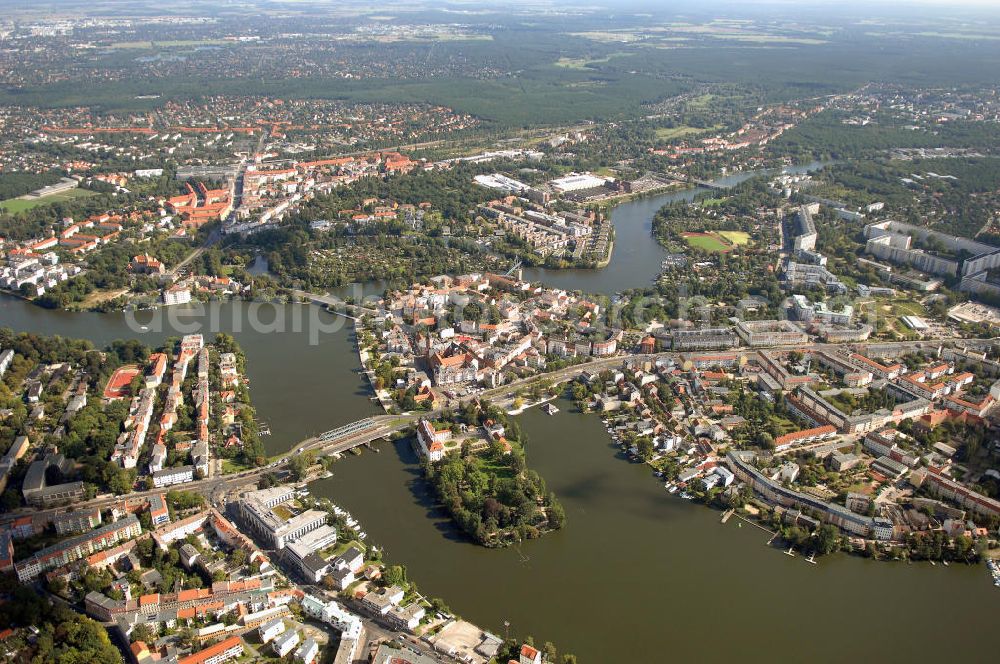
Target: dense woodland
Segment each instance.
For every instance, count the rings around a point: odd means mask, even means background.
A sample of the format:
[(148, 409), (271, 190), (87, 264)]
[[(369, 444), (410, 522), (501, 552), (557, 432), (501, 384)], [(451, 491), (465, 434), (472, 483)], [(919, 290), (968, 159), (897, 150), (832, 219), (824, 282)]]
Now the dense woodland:
[(4, 641), (5, 648), (10, 648), (17, 654), (14, 661), (30, 663), (57, 662), (61, 664), (120, 664), (123, 656), (111, 641), (107, 630), (98, 622), (73, 610), (61, 602), (51, 602), (32, 587), (18, 585), (4, 588), (6, 600), (0, 606), (0, 624), (13, 627), (26, 627), (33, 626), (39, 630), (38, 636), (30, 640), (22, 636), (27, 633), (20, 630), (12, 640)]
[(60, 180), (61, 175), (55, 172), (50, 172), (38, 174), (32, 173), (10, 172), (0, 174), (0, 201), (22, 196), (42, 187), (56, 183)]

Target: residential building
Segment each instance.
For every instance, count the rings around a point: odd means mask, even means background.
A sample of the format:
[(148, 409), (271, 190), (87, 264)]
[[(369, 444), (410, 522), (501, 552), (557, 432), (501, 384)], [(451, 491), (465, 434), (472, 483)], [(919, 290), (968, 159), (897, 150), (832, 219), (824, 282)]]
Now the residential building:
[(168, 468), (152, 473), (154, 487), (160, 488), (193, 481), (195, 476), (195, 470), (194, 466), (182, 466), (180, 467)]
[(426, 419), (421, 419), (417, 428), (417, 439), (423, 453), (430, 461), (435, 462), (442, 460), (445, 452), (445, 448), (444, 443), (451, 440), (452, 435), (450, 429), (436, 429), (433, 423)]
[(239, 658), (243, 653), (243, 646), (241, 636), (232, 636), (220, 642), (193, 654), (183, 657), (177, 660), (177, 664), (221, 664), (224, 662)]
[(101, 550), (111, 547), (124, 540), (136, 537), (141, 534), (142, 528), (136, 515), (129, 515), (123, 519), (103, 526), (95, 530), (76, 536), (41, 549), (28, 558), (16, 563), (17, 577), (22, 582), (31, 580), (47, 570), (57, 568)]
[(261, 642), (266, 644), (279, 635), (286, 631), (285, 621), (279, 618), (268, 622), (258, 628), (258, 632)]

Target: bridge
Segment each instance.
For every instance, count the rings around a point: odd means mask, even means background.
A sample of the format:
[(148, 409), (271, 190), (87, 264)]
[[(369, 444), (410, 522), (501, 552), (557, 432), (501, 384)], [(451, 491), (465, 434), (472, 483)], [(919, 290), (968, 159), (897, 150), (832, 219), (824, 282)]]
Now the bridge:
[[(431, 411), (393, 415), (376, 415), (343, 425), (302, 441), (288, 452), (265, 466), (232, 474), (214, 476), (179, 485), (171, 488), (200, 493), (215, 503), (225, 500), (225, 495), (249, 485), (255, 485), (260, 476), (273, 472), (280, 472), (289, 459), (308, 451), (323, 455), (340, 453), (408, 429), (422, 417), (433, 418), (441, 414), (442, 408)], [(444, 408), (456, 406), (471, 399), (494, 399), (541, 381), (553, 384), (569, 381), (584, 372), (597, 372), (620, 364), (627, 360), (653, 360), (665, 357), (678, 357), (679, 352), (662, 352), (657, 354), (617, 356), (596, 359), (554, 371), (516, 380), (496, 388), (485, 390), (477, 395), (446, 401)], [(835, 348), (848, 348), (862, 351), (867, 346), (895, 347), (900, 346), (933, 350), (945, 344), (951, 344), (966, 348), (980, 348), (998, 343), (1000, 338), (976, 339), (947, 338), (917, 342), (891, 342), (868, 344), (813, 344), (812, 348), (819, 350), (831, 350)], [(0, 515), (0, 523), (6, 523), (27, 514), (53, 514), (65, 512), (66, 506), (40, 510), (24, 507)], [(76, 504), (75, 508), (92, 507), (108, 507), (121, 501), (126, 496), (104, 496)], [(128, 497), (137, 498), (162, 493), (165, 489), (131, 492)], [(796, 350), (803, 346), (769, 347)], [(744, 349), (750, 353), (765, 349)]]
[(326, 306), (330, 313), (341, 316), (354, 321), (360, 320), (358, 317), (337, 309), (345, 307), (352, 307), (354, 311), (374, 315), (378, 314), (377, 310), (357, 304), (349, 304), (337, 297), (329, 294), (322, 294), (294, 289), (290, 289), (291, 294), (299, 299), (303, 299), (322, 306)]
[(731, 187), (714, 182), (686, 176), (657, 172), (656, 176), (679, 183), (693, 185), (717, 191), (723, 191), (731, 188)]

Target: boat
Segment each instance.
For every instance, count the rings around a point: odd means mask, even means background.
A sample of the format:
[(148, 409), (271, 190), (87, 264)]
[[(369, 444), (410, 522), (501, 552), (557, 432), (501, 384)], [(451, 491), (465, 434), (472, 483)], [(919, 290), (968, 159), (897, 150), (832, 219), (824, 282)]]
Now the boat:
[(559, 412), (559, 409), (550, 403), (546, 403), (542, 408), (545, 413), (549, 415), (554, 415)]
[(987, 560), (987, 566), (991, 574), (995, 586), (1000, 587), (1000, 564), (995, 560)]
[(806, 559), (806, 562), (816, 565), (815, 558), (815, 553), (813, 552), (810, 556), (810, 557)]

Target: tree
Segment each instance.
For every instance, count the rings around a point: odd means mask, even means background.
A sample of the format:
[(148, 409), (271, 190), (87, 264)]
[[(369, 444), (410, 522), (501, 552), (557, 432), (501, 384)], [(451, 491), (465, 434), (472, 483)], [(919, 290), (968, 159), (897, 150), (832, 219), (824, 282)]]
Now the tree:
[(392, 586), (394, 585), (404, 587), (407, 585), (407, 576), (405, 566), (399, 565), (394, 565), (383, 569), (382, 580), (387, 586)]
[(297, 481), (303, 480), (307, 475), (310, 466), (309, 459), (304, 455), (294, 455), (289, 459), (288, 468), (293, 479)]
[(831, 553), (839, 549), (840, 541), (840, 535), (839, 531), (835, 526), (828, 524), (822, 524), (815, 534), (815, 545), (817, 553), (824, 555)]
[(647, 461), (652, 458), (654, 450), (653, 441), (647, 437), (643, 437), (638, 440), (636, 444), (639, 456), (643, 461)]
[(131, 639), (133, 642), (138, 641), (142, 641), (147, 643), (151, 643), (156, 639), (156, 634), (149, 624), (139, 624), (132, 630)]

